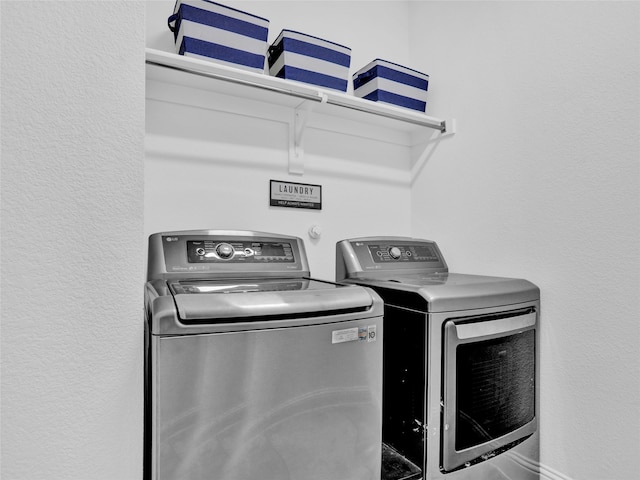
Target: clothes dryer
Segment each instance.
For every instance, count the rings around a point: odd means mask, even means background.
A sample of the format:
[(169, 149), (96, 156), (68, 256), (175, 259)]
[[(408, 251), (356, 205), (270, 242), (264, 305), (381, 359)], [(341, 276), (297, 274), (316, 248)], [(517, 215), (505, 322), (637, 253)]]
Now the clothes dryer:
[(539, 289), (527, 280), (451, 273), (439, 248), (434, 241), (402, 237), (370, 237), (344, 240), (336, 245), (336, 278), (338, 282), (372, 287), (384, 299), (383, 460), (383, 480), (417, 479), (436, 480), (537, 480), (539, 476), (539, 374), (538, 361)]
[(144, 480), (317, 480), (338, 479), (379, 480), (381, 466), (382, 322), (383, 301), (372, 290), (356, 286), (345, 286), (310, 278), (308, 264), (301, 238), (257, 232), (200, 230), (157, 233), (149, 237), (148, 281), (145, 287), (145, 409)]

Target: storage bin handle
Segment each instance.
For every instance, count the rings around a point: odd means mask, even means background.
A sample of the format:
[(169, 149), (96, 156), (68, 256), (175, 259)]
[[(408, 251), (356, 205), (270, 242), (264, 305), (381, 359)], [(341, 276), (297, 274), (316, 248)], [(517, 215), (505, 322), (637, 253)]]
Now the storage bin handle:
[(174, 14), (168, 17), (168, 27), (170, 30), (170, 31), (175, 33), (175, 23), (178, 16), (178, 14)]
[(358, 80), (362, 79), (366, 79), (373, 76), (373, 73), (370, 69), (369, 71), (361, 73), (356, 77)]

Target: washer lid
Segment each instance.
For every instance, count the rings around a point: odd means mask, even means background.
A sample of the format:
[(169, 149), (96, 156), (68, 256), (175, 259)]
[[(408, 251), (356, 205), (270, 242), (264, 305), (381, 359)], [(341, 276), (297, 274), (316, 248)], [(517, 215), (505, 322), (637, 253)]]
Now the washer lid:
[(180, 319), (187, 322), (202, 320), (213, 323), (251, 317), (279, 316), (309, 312), (321, 312), (351, 309), (369, 308), (373, 302), (371, 296), (362, 288), (347, 288), (343, 285), (305, 278), (285, 278), (281, 279), (256, 280), (244, 279), (236, 281), (222, 280), (187, 280), (170, 283), (169, 288), (174, 297)]
[(174, 295), (191, 294), (215, 294), (284, 291), (309, 290), (309, 289), (318, 290), (336, 288), (335, 284), (331, 283), (316, 281), (306, 278), (280, 278), (276, 279), (240, 279), (234, 280), (230, 279), (224, 280), (181, 280), (169, 283), (170, 290)]
[[(300, 280), (293, 289), (271, 289), (271, 285), (253, 285), (246, 283), (235, 285), (199, 285), (200, 295), (193, 292), (174, 294), (179, 319), (185, 323), (223, 323), (258, 320), (267, 318), (280, 319), (294, 315), (307, 316), (334, 315), (338, 313), (370, 310), (373, 303), (372, 297), (364, 288), (354, 288), (307, 280)], [(222, 286), (224, 293), (205, 290)]]
[(340, 285), (319, 280), (294, 278), (228, 281), (183, 280), (169, 283), (161, 280), (147, 282), (145, 296), (151, 333), (155, 335), (176, 335), (287, 327), (341, 321), (356, 318), (365, 318), (382, 315), (382, 301), (372, 290), (353, 285)]

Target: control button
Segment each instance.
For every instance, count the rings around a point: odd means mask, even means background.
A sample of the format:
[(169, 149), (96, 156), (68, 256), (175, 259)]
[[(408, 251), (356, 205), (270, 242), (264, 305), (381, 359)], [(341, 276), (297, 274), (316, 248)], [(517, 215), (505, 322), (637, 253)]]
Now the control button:
[(394, 259), (398, 259), (400, 258), (402, 253), (400, 249), (397, 247), (390, 247), (388, 250), (389, 256)]
[(201, 256), (205, 255), (205, 249), (201, 247), (198, 248), (197, 247), (195, 251), (197, 255)]
[(233, 246), (227, 243), (221, 243), (216, 246), (216, 252), (218, 256), (222, 259), (228, 259), (234, 256), (234, 250)]

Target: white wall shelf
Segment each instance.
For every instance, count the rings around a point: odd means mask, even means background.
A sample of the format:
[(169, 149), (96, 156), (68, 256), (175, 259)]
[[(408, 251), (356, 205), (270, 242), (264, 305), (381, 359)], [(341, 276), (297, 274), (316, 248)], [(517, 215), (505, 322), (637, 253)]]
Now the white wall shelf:
[[(303, 136), (310, 117), (317, 113), (346, 121), (353, 125), (363, 125), (398, 132), (410, 139), (427, 129), (439, 131), (443, 135), (454, 133), (455, 124), (454, 120), (443, 120), (418, 112), (358, 98), (346, 93), (320, 89), (314, 86), (257, 73), (163, 51), (146, 48), (146, 74), (147, 80), (207, 91), (281, 109), (284, 108), (291, 112), (289, 143), (289, 173), (304, 173), (304, 161)], [(412, 142), (408, 140), (406, 144), (410, 146)]]

